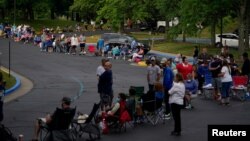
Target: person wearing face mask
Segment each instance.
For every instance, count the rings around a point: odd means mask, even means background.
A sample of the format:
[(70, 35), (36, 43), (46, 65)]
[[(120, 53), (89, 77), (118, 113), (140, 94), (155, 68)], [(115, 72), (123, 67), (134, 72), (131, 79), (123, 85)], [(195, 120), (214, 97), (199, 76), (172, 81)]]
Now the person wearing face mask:
[(125, 108), (126, 106), (126, 95), (122, 93), (119, 93), (119, 94), (116, 100), (115, 100), (113, 105), (111, 109), (107, 111), (107, 115), (111, 115), (112, 116), (116, 114), (120, 114), (118, 112), (119, 109), (121, 113)]
[(197, 93), (198, 87), (197, 81), (192, 78), (192, 74), (188, 74), (187, 76), (187, 80), (184, 81), (185, 87), (185, 96), (184, 100), (185, 98), (186, 107), (184, 108), (189, 109), (193, 108), (193, 106), (191, 104), (191, 99), (195, 97), (197, 97)]

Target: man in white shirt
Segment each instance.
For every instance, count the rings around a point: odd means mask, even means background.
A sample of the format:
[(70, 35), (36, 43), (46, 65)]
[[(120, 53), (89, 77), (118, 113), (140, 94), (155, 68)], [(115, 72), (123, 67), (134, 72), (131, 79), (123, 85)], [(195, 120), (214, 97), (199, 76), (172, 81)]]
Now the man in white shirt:
[(78, 45), (79, 44), (78, 39), (76, 34), (73, 34), (75, 35), (71, 37), (71, 51), (70, 51), (74, 56), (76, 53), (76, 48)]

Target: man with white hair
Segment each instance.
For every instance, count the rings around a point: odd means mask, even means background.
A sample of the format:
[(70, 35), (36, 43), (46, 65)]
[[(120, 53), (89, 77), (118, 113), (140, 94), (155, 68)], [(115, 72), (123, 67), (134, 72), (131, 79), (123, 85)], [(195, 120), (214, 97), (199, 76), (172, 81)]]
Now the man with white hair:
[(149, 91), (153, 91), (154, 90), (154, 86), (155, 82), (159, 82), (160, 78), (161, 71), (160, 67), (156, 64), (156, 59), (155, 57), (151, 57), (150, 59), (151, 65), (150, 64), (147, 68), (147, 78), (149, 89)]

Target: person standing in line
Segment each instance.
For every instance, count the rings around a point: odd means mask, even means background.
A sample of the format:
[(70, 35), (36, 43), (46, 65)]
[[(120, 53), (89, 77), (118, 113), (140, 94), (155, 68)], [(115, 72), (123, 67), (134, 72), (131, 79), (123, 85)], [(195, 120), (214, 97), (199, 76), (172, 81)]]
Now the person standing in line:
[(194, 50), (193, 57), (193, 65), (196, 65), (198, 61), (198, 59), (199, 51), (197, 46), (196, 45)]
[(86, 38), (84, 34), (82, 34), (80, 35), (78, 41), (79, 39), (80, 51), (79, 55), (83, 55), (86, 54), (86, 51), (84, 50), (86, 45)]
[(221, 85), (222, 83), (221, 92), (222, 97), (221, 99), (221, 103), (219, 104), (224, 105), (229, 105), (229, 98), (230, 88), (232, 84), (232, 80), (231, 71), (230, 67), (227, 61), (228, 60), (223, 60), (222, 62), (222, 66), (221, 73), (219, 75), (221, 78)]
[(147, 78), (149, 89), (149, 91), (154, 91), (154, 86), (155, 82), (159, 82), (160, 80), (161, 70), (159, 66), (157, 65), (156, 64), (156, 59), (155, 57), (151, 57), (150, 59), (151, 63), (152, 64), (148, 66), (147, 69)]
[(78, 39), (76, 34), (74, 34), (71, 38), (71, 49), (70, 53), (73, 55), (76, 55), (76, 47), (77, 47), (79, 43), (78, 44)]
[(169, 98), (169, 94), (168, 92), (171, 88), (173, 84), (174, 74), (171, 68), (170, 69), (171, 63), (171, 62), (169, 59), (165, 61), (165, 66), (163, 70), (163, 82), (165, 97), (164, 96), (165, 108), (165, 114), (164, 118), (169, 119), (170, 119), (170, 111)]
[(185, 89), (184, 80), (182, 74), (178, 73), (177, 73), (175, 77), (175, 80), (172, 87), (169, 91), (169, 96), (170, 94), (169, 100), (170, 106), (171, 104), (171, 109), (174, 121), (174, 129), (171, 133), (171, 135), (178, 136), (182, 135), (181, 134), (181, 108), (182, 108), (184, 103)]
[(214, 92), (213, 96), (215, 100), (219, 100), (220, 96), (220, 94), (219, 94), (221, 91), (221, 79), (219, 75), (221, 71), (222, 65), (222, 63), (218, 56), (214, 56), (213, 60), (211, 61), (209, 65), (209, 69), (212, 75), (212, 85), (214, 88)]
[(250, 61), (248, 57), (248, 53), (246, 52), (245, 51), (242, 55), (244, 61), (241, 69), (241, 74), (243, 75), (247, 75), (248, 77), (248, 82), (250, 78)]
[(103, 51), (104, 53), (103, 49), (104, 51), (104, 39), (100, 38), (97, 42), (97, 45), (98, 55), (103, 56), (104, 56)]
[(210, 61), (210, 56), (207, 52), (207, 48), (203, 48), (202, 51), (202, 52), (198, 57), (198, 64), (201, 65), (205, 63), (209, 63)]
[[(105, 62), (104, 67), (105, 71), (99, 76), (98, 89), (98, 93), (100, 93), (101, 100), (103, 104), (108, 105), (111, 106), (113, 97), (113, 87), (112, 89), (113, 81), (113, 77), (111, 67), (112, 69), (112, 64), (109, 62)], [(103, 107), (103, 106), (102, 104), (102, 109)], [(107, 98), (109, 99), (106, 99)]]

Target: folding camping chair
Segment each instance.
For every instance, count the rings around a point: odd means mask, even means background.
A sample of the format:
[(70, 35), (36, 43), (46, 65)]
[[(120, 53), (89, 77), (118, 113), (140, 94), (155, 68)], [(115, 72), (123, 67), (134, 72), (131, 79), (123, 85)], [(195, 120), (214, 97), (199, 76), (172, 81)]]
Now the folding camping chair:
[(88, 50), (89, 54), (94, 55), (95, 55), (96, 49), (97, 48), (93, 45), (88, 45)]
[(83, 119), (79, 118), (74, 120), (72, 126), (74, 130), (78, 136), (78, 137), (82, 137), (83, 133), (87, 133), (89, 136), (90, 140), (99, 139), (100, 139), (101, 133), (99, 128), (94, 120), (96, 120), (98, 111), (99, 111), (101, 103), (95, 103), (90, 114), (89, 115), (86, 119)]
[(247, 96), (246, 94), (247, 92), (248, 76), (234, 76), (232, 77), (233, 81), (233, 86), (231, 87), (232, 93), (232, 98), (235, 98), (242, 101), (245, 101)]
[(141, 97), (142, 101), (142, 107), (145, 119), (153, 125), (155, 125), (161, 120), (162, 120), (164, 124), (165, 123), (164, 116), (164, 109), (162, 104), (163, 100), (164, 99), (158, 99), (156, 98), (154, 93), (149, 92), (145, 95), (144, 95)]

